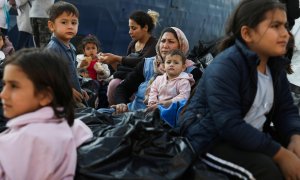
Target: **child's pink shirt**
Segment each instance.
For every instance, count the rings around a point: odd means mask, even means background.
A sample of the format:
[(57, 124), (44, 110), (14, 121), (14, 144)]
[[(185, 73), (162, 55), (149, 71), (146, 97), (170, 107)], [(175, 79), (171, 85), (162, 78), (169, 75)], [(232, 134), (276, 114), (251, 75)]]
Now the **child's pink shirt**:
[(149, 99), (148, 104), (153, 104), (158, 103), (158, 102), (172, 99), (172, 102), (174, 102), (185, 99), (187, 100), (189, 98), (191, 90), (191, 87), (195, 82), (192, 75), (184, 72), (182, 72), (179, 76), (171, 80), (168, 80), (165, 72), (163, 75), (159, 76), (153, 81), (149, 95)]
[(50, 107), (45, 107), (36, 111), (22, 115), (8, 121), (7, 125), (8, 129), (0, 134), (0, 179), (6, 179), (21, 180), (26, 179), (35, 180), (48, 179), (52, 180), (63, 179), (74, 179), (77, 157), (76, 148), (92, 137), (92, 132), (84, 123), (79, 120), (75, 120), (73, 126), (69, 127), (66, 120), (54, 118), (54, 110)]

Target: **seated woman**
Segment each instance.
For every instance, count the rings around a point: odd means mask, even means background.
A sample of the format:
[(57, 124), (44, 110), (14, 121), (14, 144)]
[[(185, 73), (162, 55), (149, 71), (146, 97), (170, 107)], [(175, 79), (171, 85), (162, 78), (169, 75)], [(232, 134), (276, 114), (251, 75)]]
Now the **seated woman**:
[(143, 58), (147, 57), (151, 57), (156, 55), (155, 48), (156, 42), (157, 44), (157, 39), (151, 34), (157, 22), (159, 14), (154, 11), (150, 10), (146, 13), (142, 11), (136, 11), (131, 14), (129, 18), (129, 35), (131, 36), (132, 40), (129, 45), (127, 51), (127, 56), (122, 56), (116, 55), (109, 53), (101, 53), (101, 58), (102, 62), (113, 65), (116, 69), (113, 75), (113, 79), (110, 81), (107, 92), (107, 95), (110, 106), (111, 105), (115, 104), (114, 98), (115, 90), (122, 80), (125, 79), (126, 75), (133, 70), (133, 69)]
[[(187, 54), (189, 47), (189, 45), (185, 35), (181, 30), (175, 27), (168, 27), (163, 30), (156, 46), (157, 55), (153, 57), (143, 59), (136, 67), (124, 80), (116, 89), (115, 100), (117, 104), (113, 106), (116, 110), (116, 113), (121, 113), (125, 112), (129, 110), (132, 111), (140, 109), (145, 109), (146, 105), (143, 103), (145, 96), (145, 91), (147, 87), (149, 80), (156, 75), (159, 71), (160, 64), (164, 62), (165, 57), (168, 52), (175, 49), (179, 49), (185, 54)], [(195, 81), (201, 78), (202, 73), (199, 68), (196, 67), (192, 61), (188, 60), (186, 62), (187, 67), (185, 72), (188, 72), (192, 74)], [(135, 92), (135, 99), (130, 104), (130, 98)]]
[(274, 0), (242, 0), (232, 15), (226, 30), (226, 38), (221, 42), (220, 47), (221, 52), (207, 68), (197, 87), (181, 119), (181, 134), (189, 139), (196, 153), (203, 156), (202, 160), (211, 168), (237, 178), (246, 179), (300, 179), (300, 121), (299, 112), (293, 101), (289, 87), (289, 83), (286, 76), (286, 66), (290, 60), (284, 57), (288, 41), (290, 37), (287, 28), (287, 18), (284, 5)]

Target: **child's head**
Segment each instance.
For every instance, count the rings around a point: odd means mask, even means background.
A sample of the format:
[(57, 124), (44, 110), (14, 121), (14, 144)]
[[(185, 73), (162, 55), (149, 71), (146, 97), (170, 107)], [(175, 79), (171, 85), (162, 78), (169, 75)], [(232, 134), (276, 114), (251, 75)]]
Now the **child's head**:
[(80, 75), (81, 76), (85, 78), (89, 78), (89, 74), (87, 69), (83, 68), (80, 68), (78, 71)]
[(186, 69), (186, 64), (185, 66), (186, 60), (186, 58), (182, 51), (178, 49), (174, 49), (176, 50), (172, 50), (166, 54), (165, 60), (164, 63), (164, 68), (167, 75), (170, 79), (177, 77), (182, 72)]
[(0, 96), (3, 106), (4, 115), (8, 118), (13, 118), (26, 113), (32, 112), (45, 106), (49, 106), (53, 108), (55, 115), (59, 118), (66, 118), (69, 125), (73, 125), (74, 117), (73, 98), (71, 84), (69, 80), (68, 66), (60, 57), (46, 50), (36, 49), (23, 49), (18, 51), (7, 59), (4, 70), (3, 81), (4, 86)]
[(77, 8), (72, 4), (67, 2), (62, 1), (58, 1), (52, 5), (48, 11), (49, 15), (48, 28), (49, 26), (50, 31), (54, 33), (56, 37), (65, 43), (69, 43), (70, 40), (77, 34), (78, 28), (78, 24), (79, 12)]
[(91, 57), (93, 57), (91, 58), (96, 57), (97, 53), (100, 52), (100, 45), (99, 41), (96, 36), (92, 35), (88, 35), (82, 39), (82, 44), (81, 42), (83, 52), (85, 56)]
[[(259, 47), (256, 45), (264, 43), (269, 44), (269, 46), (275, 46), (271, 43), (272, 39), (277, 39), (277, 41), (285, 41), (285, 38), (280, 39), (281, 37), (286, 35), (287, 22), (285, 10), (285, 6), (277, 0), (242, 0), (234, 11), (229, 19), (226, 29), (226, 37), (220, 45), (219, 50), (221, 51), (234, 44), (235, 39), (238, 39), (243, 42), (247, 44), (250, 49), (260, 48), (267, 48), (265, 47)], [(268, 35), (269, 36), (273, 36), (273, 38), (269, 39)]]

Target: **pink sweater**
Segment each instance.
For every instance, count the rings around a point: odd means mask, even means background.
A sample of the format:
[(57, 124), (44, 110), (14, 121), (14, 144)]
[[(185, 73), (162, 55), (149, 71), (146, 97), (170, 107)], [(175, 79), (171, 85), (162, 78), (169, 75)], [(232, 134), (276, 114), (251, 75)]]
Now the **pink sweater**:
[(48, 179), (46, 180), (70, 179), (74, 178), (77, 156), (76, 148), (84, 142), (92, 137), (92, 132), (84, 123), (79, 120), (75, 120), (74, 124), (71, 128), (65, 120), (54, 118), (54, 112), (51, 107), (44, 107), (34, 112), (28, 113), (15, 118), (8, 121), (7, 126), (9, 129), (0, 134), (0, 179), (6, 179), (21, 180), (26, 179), (35, 180)]
[(192, 75), (184, 72), (182, 72), (179, 76), (171, 80), (167, 80), (167, 75), (165, 74), (159, 76), (153, 81), (149, 95), (149, 99), (148, 104), (153, 104), (158, 103), (161, 101), (170, 100), (171, 98), (173, 103), (174, 102), (184, 99), (188, 99), (190, 95), (191, 87), (195, 82)]

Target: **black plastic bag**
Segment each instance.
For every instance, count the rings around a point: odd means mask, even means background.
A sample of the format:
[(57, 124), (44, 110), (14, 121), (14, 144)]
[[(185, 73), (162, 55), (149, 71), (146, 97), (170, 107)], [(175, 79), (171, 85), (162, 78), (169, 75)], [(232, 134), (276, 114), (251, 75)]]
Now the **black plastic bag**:
[(185, 138), (171, 136), (168, 130), (156, 114), (147, 114), (142, 111), (125, 113), (119, 116), (110, 116), (98, 113), (90, 108), (91, 112), (86, 111), (76, 114), (79, 116), (87, 115), (81, 119), (93, 130), (95, 138), (90, 142), (85, 144), (78, 149), (78, 163), (76, 179), (165, 179), (175, 179), (181, 177), (191, 164), (193, 159), (193, 153)]
[(78, 159), (75, 179), (81, 180), (102, 179), (178, 179), (186, 178), (191, 179), (226, 179), (226, 176), (221, 175), (211, 171), (204, 165), (194, 153), (187, 139), (179, 136), (166, 124), (160, 119), (158, 111), (147, 113), (144, 111), (129, 112), (121, 115), (111, 115), (100, 113), (90, 107), (83, 109), (77, 109), (76, 115), (92, 129), (94, 137), (91, 141), (84, 144), (78, 150)]

